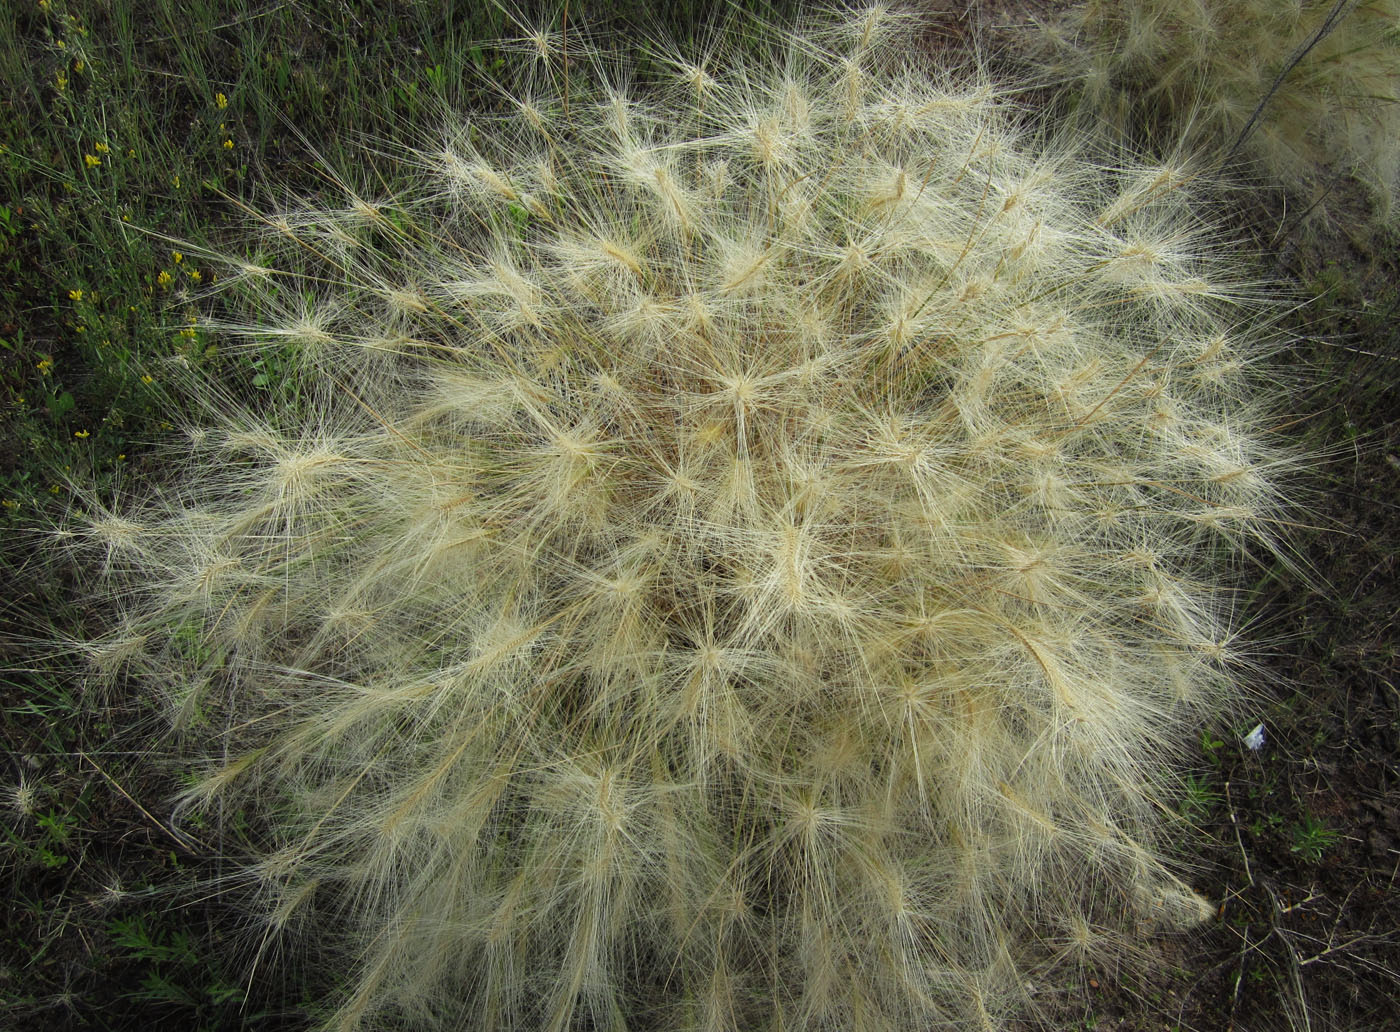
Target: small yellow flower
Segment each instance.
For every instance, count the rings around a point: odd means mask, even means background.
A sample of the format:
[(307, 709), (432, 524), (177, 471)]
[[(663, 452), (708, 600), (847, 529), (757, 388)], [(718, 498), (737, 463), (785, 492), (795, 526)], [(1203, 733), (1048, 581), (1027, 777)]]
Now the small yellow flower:
[(197, 332), (195, 329), (187, 328), (180, 331), (180, 336), (185, 339), (192, 339), (197, 336)]
[(84, 429), (75, 432), (73, 437), (80, 439), (85, 439), (90, 436), (88, 431)]
[(71, 289), (68, 294), (70, 300), (77, 302), (81, 301), (83, 297), (83, 289)]
[(84, 71), (85, 64), (84, 59), (79, 58), (74, 61), (73, 69), (76, 74), (80, 74)]
[(129, 158), (133, 158), (136, 156), (136, 152), (134, 148), (128, 148), (126, 155)]
[(191, 269), (189, 274), (191, 279), (196, 283), (202, 282), (202, 273), (197, 269)]
[(60, 92), (66, 89), (68, 82), (67, 76), (64, 72), (60, 71), (56, 74), (55, 81), (55, 85)]
[(118, 462), (119, 461), (123, 460), (127, 457), (125, 453), (120, 453), (117, 457)]
[(172, 277), (168, 271), (161, 270), (157, 277), (156, 281), (159, 286), (164, 287), (168, 286), (172, 282)]
[(226, 150), (232, 150), (234, 146), (232, 139), (227, 139), (223, 142), (222, 147)]
[(177, 173), (173, 178), (172, 182), (175, 188), (179, 188), (181, 184), (180, 176)]
[(19, 508), (19, 503), (10, 499), (6, 499), (0, 502), (0, 506), (9, 511), (13, 511)]
[(59, 39), (56, 44), (59, 50), (66, 49), (66, 40)]
[(178, 251), (172, 251), (172, 255), (174, 263), (178, 265), (182, 262), (184, 257), (182, 253)]
[(87, 167), (92, 168), (100, 166), (102, 164), (101, 159), (94, 155), (85, 153), (84, 158)]
[(54, 495), (58, 495), (61, 491), (60, 485), (54, 484), (49, 488), (49, 492)]
[(53, 360), (49, 358), (44, 358), (37, 364), (37, 368), (41, 375), (49, 375), (50, 372), (53, 365)]
[(38, 0), (38, 7), (42, 10), (48, 10), (50, 4), (50, 0)]
[(149, 374), (143, 374), (140, 379), (143, 384), (149, 384), (153, 383), (153, 377)]
[(217, 92), (214, 98), (216, 106), (220, 109), (226, 108), (228, 104), (228, 100), (224, 93), (221, 92)]
[(109, 145), (103, 142), (96, 142), (93, 148), (100, 154), (106, 154), (110, 152), (110, 148)]

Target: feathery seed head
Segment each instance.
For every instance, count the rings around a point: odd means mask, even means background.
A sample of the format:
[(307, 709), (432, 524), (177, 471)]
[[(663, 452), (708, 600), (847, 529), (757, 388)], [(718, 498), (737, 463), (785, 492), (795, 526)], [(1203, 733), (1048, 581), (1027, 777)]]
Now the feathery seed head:
[[(1234, 162), (1249, 157), (1260, 171), (1291, 192), (1314, 196), (1317, 205), (1333, 190), (1339, 177), (1351, 177), (1370, 194), (1377, 217), (1389, 219), (1400, 176), (1400, 103), (1400, 2), (1385, 0), (1340, 4), (1268, 0), (1088, 0), (1065, 9), (1047, 32), (1045, 56), (1060, 75), (1073, 74), (1085, 84), (1085, 110), (1118, 121), (1126, 131), (1135, 122), (1154, 126), (1176, 146), (1217, 153)], [(1130, 208), (1159, 188), (1172, 188), (1169, 166), (1158, 183), (1148, 176), (1104, 211), (1105, 224), (1112, 223), (1116, 208)]]
[(412, 229), (368, 231), (355, 253), (305, 250), (293, 225), (272, 263), (307, 293), (292, 311), (269, 287), (243, 336), (257, 347), (293, 340), (304, 349), (305, 425), (229, 412), (215, 418), (216, 461), (190, 468), (180, 494), (95, 519), (86, 533), (121, 586), (120, 634), (187, 713), (219, 712), (230, 757), (190, 799), (277, 799), (265, 861), (268, 932), (334, 928), (357, 961), (338, 1024), (567, 1028), (655, 1019), (657, 1027), (756, 1027), (904, 1029), (959, 1022), (995, 1028), (1037, 968), (1066, 951), (1044, 929), (1093, 935), (1113, 894), (1165, 927), (1204, 910), (1156, 861), (1172, 754), (1229, 694), (1236, 644), (1220, 561), (1273, 534), (1278, 470), (1251, 382), (1261, 336), (1237, 321), (1251, 303), (1202, 226), (1191, 177), (1177, 166), (1104, 165), (1073, 141), (1032, 133), (997, 86), (910, 67), (907, 15), (879, 5), (824, 27), (774, 35), (774, 65), (674, 57), (660, 83), (590, 82), (604, 58), (549, 32), (527, 36), (522, 106), (408, 155), (418, 183), (359, 212), (363, 223), (411, 210)]

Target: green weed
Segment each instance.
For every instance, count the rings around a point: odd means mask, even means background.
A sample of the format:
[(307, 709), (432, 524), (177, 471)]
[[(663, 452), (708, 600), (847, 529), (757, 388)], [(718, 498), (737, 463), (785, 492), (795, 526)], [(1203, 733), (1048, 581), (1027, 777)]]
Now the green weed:
[(1316, 864), (1321, 862), (1327, 850), (1333, 847), (1339, 839), (1340, 834), (1306, 812), (1299, 820), (1290, 827), (1291, 851), (1309, 863)]

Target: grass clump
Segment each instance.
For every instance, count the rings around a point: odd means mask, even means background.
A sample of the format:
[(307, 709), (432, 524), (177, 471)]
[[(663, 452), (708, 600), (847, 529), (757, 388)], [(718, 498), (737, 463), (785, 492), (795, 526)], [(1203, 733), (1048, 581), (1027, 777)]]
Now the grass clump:
[(1236, 259), (1214, 239), (1188, 168), (1097, 157), (1084, 141), (1046, 137), (989, 80), (941, 78), (909, 59), (912, 23), (879, 6), (772, 37), (769, 63), (667, 56), (653, 82), (632, 81), (576, 32), (525, 33), (507, 116), (446, 120), (441, 133), (393, 156), (414, 178), (400, 191), (341, 176), (341, 198), (263, 212), (265, 263), (230, 263), (217, 281), (253, 299), (250, 319), (205, 327), (225, 344), (298, 363), (299, 404), (263, 412), (240, 407), (208, 382), (193, 387), (203, 412), (171, 485), (110, 507), (85, 502), (67, 533), (104, 573), (112, 632), (85, 645), (97, 666), (159, 688), (205, 768), (185, 805), (239, 804), (261, 838), (240, 879), (259, 897), (258, 963), (304, 935), (348, 965), (331, 1027), (870, 1029), (999, 1026), (1051, 963), (1092, 959), (1118, 928), (1179, 927), (1211, 912), (1161, 859), (1162, 822), (1177, 791), (1170, 761), (1238, 691), (1227, 567), (1252, 544), (1273, 542), (1280, 467), (1252, 381), (1265, 348)]
[(1063, 70), (1082, 78), (1087, 108), (1130, 132), (1176, 140), (1185, 138), (1194, 150), (1254, 161), (1258, 171), (1309, 203), (1320, 204), (1344, 176), (1364, 186), (1379, 217), (1389, 218), (1400, 173), (1400, 4), (1389, 0), (1087, 0), (1071, 7), (1049, 33)]

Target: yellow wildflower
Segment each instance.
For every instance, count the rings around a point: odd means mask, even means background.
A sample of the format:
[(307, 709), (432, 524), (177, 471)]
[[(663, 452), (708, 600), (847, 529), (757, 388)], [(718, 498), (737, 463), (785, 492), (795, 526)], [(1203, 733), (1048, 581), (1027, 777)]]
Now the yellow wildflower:
[(68, 294), (70, 300), (77, 302), (81, 301), (84, 293), (82, 289), (71, 289)]
[(103, 142), (96, 142), (93, 148), (100, 154), (104, 154), (109, 153), (110, 149), (109, 145)]
[(41, 375), (49, 375), (50, 372), (53, 365), (53, 360), (50, 358), (44, 358), (37, 364), (37, 368)]
[(13, 511), (19, 508), (19, 503), (10, 499), (6, 499), (0, 502), (0, 506), (9, 511)]
[(153, 381), (153, 377), (149, 374), (143, 374), (140, 379), (143, 384), (151, 384)]
[(191, 279), (196, 283), (202, 282), (202, 273), (197, 269), (191, 269), (189, 274)]
[(233, 149), (234, 145), (233, 141), (229, 139), (224, 140), (222, 145), (224, 149), (229, 150)]
[(80, 74), (84, 71), (85, 63), (82, 58), (77, 58), (74, 62), (73, 69), (76, 74)]
[(172, 251), (173, 260), (176, 265), (180, 264), (183, 260), (183, 254), (178, 251)]
[(172, 277), (170, 273), (164, 270), (161, 270), (158, 275), (156, 281), (159, 286), (164, 287), (168, 286), (172, 282)]
[(84, 429), (75, 432), (73, 437), (80, 439), (85, 439), (90, 436), (88, 431)]
[(49, 492), (54, 495), (58, 495), (61, 491), (60, 485), (54, 484), (49, 488)]
[(228, 104), (228, 100), (224, 93), (217, 91), (214, 98), (216, 106), (220, 109), (226, 108)]
[(92, 154), (85, 154), (84, 159), (87, 167), (91, 168), (100, 166), (102, 163), (100, 158)]
[(67, 75), (61, 71), (56, 74), (55, 83), (58, 90), (61, 91), (65, 90), (68, 83)]
[(129, 158), (133, 158), (136, 156), (136, 152), (134, 148), (128, 148), (126, 155)]
[(185, 328), (180, 331), (180, 336), (185, 339), (192, 339), (196, 337), (197, 331), (191, 328)]

